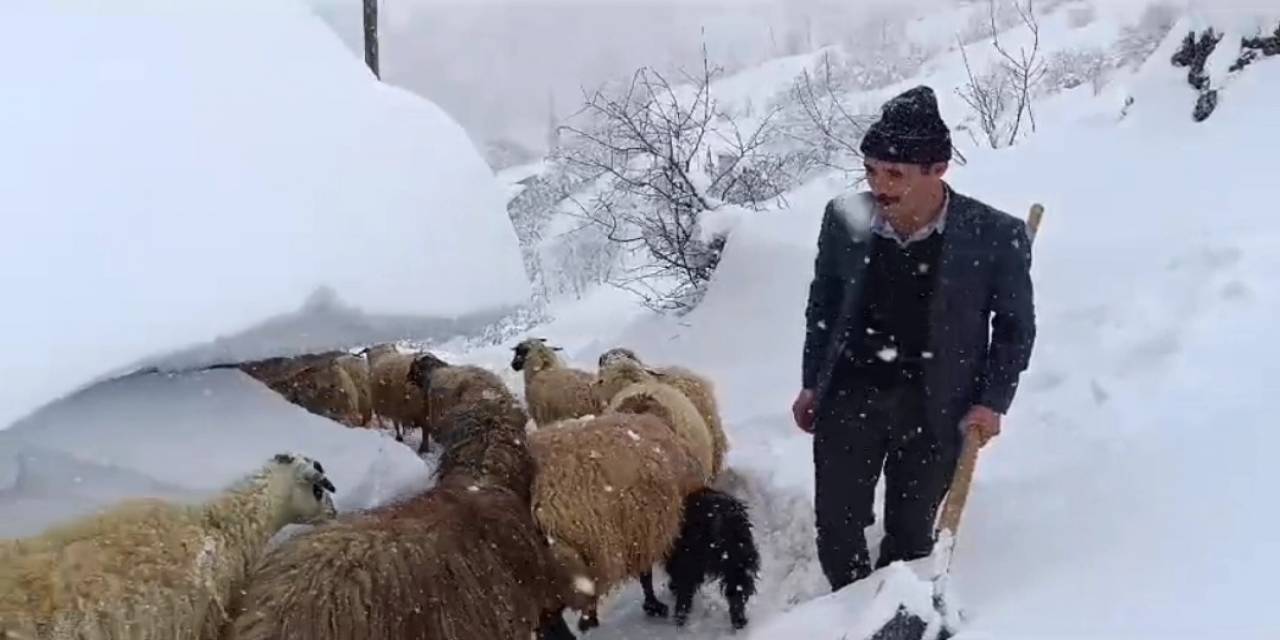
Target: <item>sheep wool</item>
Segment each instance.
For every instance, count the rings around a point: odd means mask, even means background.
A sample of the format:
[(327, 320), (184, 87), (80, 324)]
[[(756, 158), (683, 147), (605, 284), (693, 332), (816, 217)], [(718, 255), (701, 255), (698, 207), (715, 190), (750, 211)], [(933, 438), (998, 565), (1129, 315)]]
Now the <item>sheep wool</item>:
[(602, 407), (592, 393), (592, 383), (594, 378), (589, 372), (567, 366), (557, 354), (558, 348), (548, 345), (544, 340), (534, 338), (526, 340), (515, 346), (511, 366), (513, 370), (523, 372), (525, 397), (532, 418), (539, 428), (563, 419), (599, 414)]
[[(617, 382), (608, 386), (600, 386), (604, 371), (617, 362), (629, 361), (644, 368), (654, 379), (672, 386), (686, 395), (698, 409), (712, 436), (713, 452), (713, 474), (718, 477), (724, 467), (724, 461), (729, 449), (729, 442), (721, 419), (714, 385), (709, 378), (687, 368), (674, 365), (659, 367), (647, 367), (631, 349), (617, 347), (602, 353), (598, 360), (600, 370), (596, 390), (597, 399), (607, 404), (624, 385)], [(627, 378), (623, 377), (621, 381), (625, 382)]]
[(658, 381), (655, 376), (636, 363), (624, 360), (613, 362), (600, 373), (600, 377), (595, 382), (595, 393), (600, 397), (610, 398), (604, 413), (652, 414), (663, 420), (705, 469), (707, 483), (713, 478), (716, 466), (714, 456), (714, 440), (706, 422), (697, 408), (689, 398), (671, 385)]
[(278, 454), (259, 471), (203, 505), (174, 504), (154, 499), (128, 500), (107, 511), (50, 528), (40, 535), (12, 541), (0, 548), (0, 638), (48, 639), (87, 638), (106, 640), (183, 640), (214, 638), (249, 569), (273, 535), (287, 524), (324, 522), (336, 516), (330, 493), (334, 490), (318, 462), (296, 454)]
[(525, 639), (550, 622), (550, 614), (573, 602), (572, 577), (562, 569), (532, 518), (529, 497), (537, 466), (527, 447), (522, 425), (510, 423), (510, 414), (502, 402), (482, 402), (463, 407), (449, 415), (459, 429), (442, 457), (436, 486), (405, 501), (342, 519), (296, 536), (267, 554), (254, 573), (226, 637), (233, 640), (363, 640), (371, 638), (412, 638), (418, 640), (458, 640)]
[(422, 429), (422, 443), (428, 442), (429, 431), (426, 402), (421, 390), (408, 381), (409, 370), (416, 358), (415, 354), (400, 353), (395, 344), (381, 344), (368, 348), (364, 352), (369, 362), (373, 410), (374, 414), (394, 424), (397, 440), (403, 440), (404, 429)]
[(335, 358), (335, 362), (344, 370), (349, 377), (355, 390), (355, 404), (358, 426), (370, 426), (373, 415), (373, 408), (371, 374), (368, 361), (362, 356), (347, 353), (343, 353)]
[[(679, 533), (684, 497), (704, 485), (705, 468), (662, 420), (652, 415), (616, 413), (585, 420), (570, 420), (529, 434), (529, 445), (538, 462), (539, 472), (533, 486), (533, 513), (538, 523), (551, 539), (561, 557), (576, 557), (586, 567), (594, 587), (594, 599), (600, 598), (625, 580), (650, 571), (653, 565), (664, 560)], [(594, 613), (595, 602), (585, 611)]]
[(510, 407), (511, 415), (509, 419), (522, 425), (526, 424), (529, 418), (511, 391), (496, 373), (486, 368), (474, 365), (451, 365), (430, 354), (426, 354), (417, 358), (411, 367), (409, 374), (410, 381), (421, 389), (425, 397), (428, 410), (430, 429), (437, 441), (447, 443), (452, 436), (452, 423), (444, 418), (461, 407), (478, 403), (484, 400), (501, 402)]

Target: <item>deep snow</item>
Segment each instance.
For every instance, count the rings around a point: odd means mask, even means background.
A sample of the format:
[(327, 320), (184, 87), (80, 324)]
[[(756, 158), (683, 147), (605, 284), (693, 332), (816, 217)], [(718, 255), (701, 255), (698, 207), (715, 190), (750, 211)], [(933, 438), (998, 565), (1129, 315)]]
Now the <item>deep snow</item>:
[[(1261, 61), (1226, 82), (1219, 108), (1206, 123), (1190, 122), (1194, 92), (1167, 60), (1191, 21), (1181, 23), (1140, 72), (1120, 75), (1097, 97), (1085, 86), (1038, 104), (1039, 132), (1015, 147), (999, 151), (964, 149), (970, 163), (951, 172), (952, 185), (1021, 217), (1038, 200), (1048, 209), (1033, 252), (1040, 338), (1001, 438), (983, 450), (956, 549), (952, 593), (969, 616), (963, 638), (1262, 638), (1280, 635), (1280, 624), (1267, 615), (1280, 562), (1272, 534), (1280, 524), (1267, 493), (1280, 479), (1266, 457), (1280, 445), (1268, 413), (1276, 353), (1265, 337), (1280, 311), (1278, 233), (1269, 226), (1271, 157), (1280, 144), (1273, 111), (1280, 98), (1280, 58)], [(703, 371), (716, 381), (731, 445), (724, 486), (749, 502), (764, 560), (760, 594), (751, 602), (748, 638), (856, 639), (865, 631), (879, 576), (829, 596), (813, 548), (811, 440), (793, 426), (788, 409), (799, 385), (804, 303), (822, 204), (847, 187), (831, 176), (788, 194), (789, 209), (739, 216), (703, 305), (681, 320), (659, 319), (639, 309), (625, 294), (605, 289), (553, 310), (556, 320), (531, 332), (564, 346), (566, 359), (589, 370), (602, 350), (624, 344), (656, 364), (677, 363)], [(402, 446), (376, 433), (344, 429), (291, 407), (240, 374), (209, 372), (174, 376), (138, 376), (91, 389), (0, 435), (0, 465), (18, 451), (76, 456), (55, 462), (90, 482), (72, 482), (52, 472), (0, 472), (1, 514), (21, 513), (23, 531), (124, 494), (204, 492), (253, 467), (276, 447), (298, 448), (347, 466), (334, 474), (343, 508), (373, 503), (424, 486), (426, 469)], [(731, 638), (726, 609), (713, 587), (703, 590), (687, 630), (644, 617), (636, 584), (606, 603), (595, 639)], [(508, 344), (461, 351), (462, 339), (441, 345), (446, 357), (490, 366), (521, 392)], [(954, 59), (931, 66), (941, 88), (954, 76)], [(895, 588), (919, 594), (910, 576), (891, 568)], [(956, 106), (944, 98), (943, 117), (954, 123)], [(879, 544), (878, 524), (868, 531), (871, 544)], [(192, 470), (214, 463), (207, 478)], [(109, 472), (84, 465), (118, 464)], [(1116, 31), (1104, 24), (1092, 37)]]
[[(0, 389), (0, 428), (66, 392), (148, 358), (234, 334), (276, 316), (297, 311), (319, 289), (368, 315), (449, 316), (519, 304), (530, 293), (501, 187), (462, 129), (433, 103), (377, 80), (323, 23), (296, 2), (189, 2), (181, 10), (130, 0), (104, 12), (74, 3), (13, 2), (0, 7), (0, 214), (0, 297), (7, 302), (0, 323), (0, 346), (9, 374)], [(317, 346), (303, 339), (266, 345), (260, 356)]]

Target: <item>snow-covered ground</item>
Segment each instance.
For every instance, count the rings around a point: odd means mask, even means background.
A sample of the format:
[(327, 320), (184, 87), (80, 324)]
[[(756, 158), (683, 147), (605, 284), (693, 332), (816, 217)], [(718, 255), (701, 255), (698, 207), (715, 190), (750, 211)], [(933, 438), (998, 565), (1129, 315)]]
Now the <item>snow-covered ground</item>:
[[(521, 303), (530, 293), (502, 190), (463, 130), (435, 104), (377, 80), (325, 25), (298, 2), (199, 1), (171, 10), (139, 0), (127, 0), (104, 12), (76, 3), (11, 2), (0, 7), (0, 300), (0, 347), (8, 374), (0, 388), (0, 428), (65, 393), (146, 359), (233, 335), (300, 308), (319, 290), (369, 315), (449, 317)], [(235, 350), (242, 358), (327, 347), (298, 329), (292, 338)]]
[[(1194, 21), (1181, 22), (1141, 70), (1118, 74), (1098, 96), (1086, 84), (1037, 104), (1038, 132), (1012, 148), (996, 151), (964, 147), (969, 164), (952, 170), (952, 186), (1022, 217), (1034, 201), (1048, 210), (1033, 251), (1040, 337), (1002, 437), (983, 449), (951, 573), (953, 595), (968, 615), (964, 638), (1259, 638), (1280, 636), (1280, 623), (1267, 616), (1280, 557), (1272, 532), (1280, 525), (1265, 491), (1280, 484), (1280, 474), (1265, 456), (1280, 446), (1266, 409), (1277, 349), (1264, 340), (1280, 311), (1280, 289), (1271, 275), (1280, 267), (1280, 234), (1270, 226), (1273, 157), (1280, 144), (1273, 106), (1280, 103), (1280, 57), (1258, 61), (1233, 78), (1214, 71), (1223, 96), (1211, 119), (1193, 124), (1186, 71), (1167, 64), (1174, 48)], [(879, 576), (829, 596), (813, 548), (811, 439), (793, 426), (788, 409), (799, 385), (804, 303), (822, 204), (845, 187), (833, 175), (788, 193), (789, 208), (739, 217), (708, 294), (698, 309), (680, 320), (660, 319), (639, 309), (626, 294), (606, 289), (552, 309), (555, 320), (532, 331), (561, 345), (568, 360), (590, 370), (603, 349), (625, 344), (653, 363), (678, 363), (707, 373), (716, 382), (731, 443), (725, 487), (749, 501), (763, 558), (760, 594), (751, 602), (748, 638), (859, 639)], [(292, 407), (237, 372), (139, 376), (103, 384), (47, 408), (0, 436), (0, 535), (15, 535), (128, 494), (198, 497), (248, 471), (276, 449), (300, 449), (332, 467), (341, 508), (374, 504), (424, 485), (430, 464), (381, 434), (345, 429)], [(727, 610), (714, 588), (703, 591), (687, 630), (642, 615), (638, 587), (632, 584), (608, 602), (593, 639), (729, 638)], [(937, 85), (947, 121), (959, 120), (954, 92), (957, 51), (926, 64), (925, 76), (879, 92), (886, 95), (921, 81)], [(462, 339), (440, 345), (449, 358), (491, 366), (519, 393), (508, 343), (461, 351)], [(1065, 18), (1046, 27), (1044, 39), (1086, 37)], [(1216, 71), (1238, 50), (1238, 30), (1209, 64)], [(1116, 34), (1114, 23), (1084, 29), (1100, 42)], [(792, 60), (761, 70), (770, 83)], [(746, 95), (759, 89), (748, 77), (736, 79)], [(1130, 12), (1102, 2), (1100, 16)], [(911, 578), (898, 572), (895, 583), (910, 590)]]

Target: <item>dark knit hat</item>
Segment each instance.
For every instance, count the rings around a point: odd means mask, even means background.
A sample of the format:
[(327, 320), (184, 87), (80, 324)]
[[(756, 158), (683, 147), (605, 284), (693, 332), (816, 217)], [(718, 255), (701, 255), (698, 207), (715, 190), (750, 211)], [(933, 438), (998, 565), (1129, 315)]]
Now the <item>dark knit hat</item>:
[(860, 149), (865, 156), (882, 161), (922, 165), (950, 161), (952, 154), (952, 145), (949, 129), (940, 116), (935, 94), (930, 87), (922, 85), (906, 91), (891, 99), (883, 105), (880, 118), (868, 129), (861, 142)]

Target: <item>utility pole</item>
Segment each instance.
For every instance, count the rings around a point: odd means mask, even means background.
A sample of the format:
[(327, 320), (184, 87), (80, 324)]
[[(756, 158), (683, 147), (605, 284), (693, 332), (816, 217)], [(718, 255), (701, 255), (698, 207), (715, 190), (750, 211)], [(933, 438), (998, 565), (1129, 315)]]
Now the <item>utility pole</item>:
[(376, 77), (380, 78), (377, 28), (378, 24), (378, 0), (363, 0), (363, 17), (364, 51), (365, 61)]

